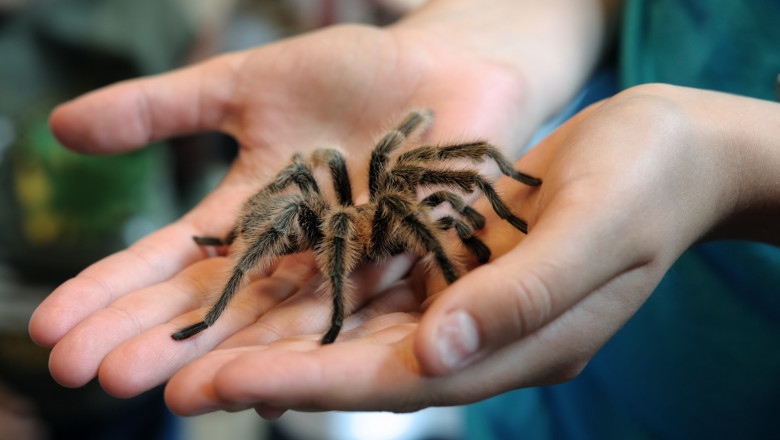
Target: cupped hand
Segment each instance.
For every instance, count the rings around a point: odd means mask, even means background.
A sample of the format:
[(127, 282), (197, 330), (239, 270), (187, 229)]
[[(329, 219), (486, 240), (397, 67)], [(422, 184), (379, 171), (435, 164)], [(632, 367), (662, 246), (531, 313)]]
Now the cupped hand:
[[(432, 107), (438, 116), (427, 139), (445, 141), (464, 138), (486, 137), (501, 145), (518, 146), (535, 122), (522, 118), (525, 100), (520, 74), (503, 64), (430, 38), (423, 42), (411, 32), (345, 25), (244, 52), (230, 54), (168, 74), (116, 84), (62, 105), (50, 116), (53, 133), (69, 148), (91, 154), (114, 154), (138, 148), (150, 142), (185, 133), (218, 130), (234, 136), (241, 146), (238, 158), (220, 186), (182, 219), (93, 265), (58, 288), (38, 308), (30, 321), (30, 334), (37, 343), (53, 347), (49, 367), (56, 381), (68, 386), (80, 386), (97, 376), (108, 393), (128, 397), (165, 382), (179, 368), (204, 354), (241, 329), (251, 326), (244, 334), (262, 333), (261, 343), (288, 336), (323, 332), (328, 326), (329, 302), (314, 293), (321, 280), (309, 256), (303, 255), (283, 259), (273, 272), (254, 280), (213, 328), (191, 340), (176, 342), (169, 337), (174, 330), (202, 319), (203, 309), (221, 289), (232, 261), (224, 256), (212, 258), (208, 250), (193, 243), (192, 236), (225, 236), (242, 202), (286, 164), (293, 152), (305, 152), (337, 143), (347, 154), (354, 188), (365, 188), (365, 164), (377, 135), (394, 124), (410, 108)], [(407, 273), (411, 260), (402, 257), (391, 261), (380, 270), (367, 269), (355, 276), (367, 278), (352, 304), (357, 307)], [(391, 299), (377, 310), (394, 305), (401, 311), (412, 309), (401, 296), (399, 305)]]
[(680, 253), (715, 229), (739, 203), (738, 174), (733, 155), (716, 146), (712, 122), (688, 108), (703, 103), (706, 109), (731, 107), (730, 97), (665, 86), (646, 86), (632, 89), (582, 111), (520, 160), (519, 167), (542, 176), (545, 182), (538, 191), (502, 184), (505, 195), (532, 223), (526, 239), (492, 215), (483, 236), (496, 257), (423, 303), (419, 291), (426, 292), (420, 271), (384, 289), (348, 320), (348, 329), (336, 345), (320, 346), (314, 333), (262, 343), (261, 328), (285, 325), (283, 319), (261, 319), (263, 327), (242, 329), (215, 350), (185, 366), (169, 380), (165, 400), (179, 414), (196, 414), (217, 409), (238, 410), (253, 407), (262, 417), (276, 417), (285, 410), (374, 410), (413, 411), (428, 406), (466, 404), (516, 388), (561, 382), (576, 376), (600, 347), (636, 312)]

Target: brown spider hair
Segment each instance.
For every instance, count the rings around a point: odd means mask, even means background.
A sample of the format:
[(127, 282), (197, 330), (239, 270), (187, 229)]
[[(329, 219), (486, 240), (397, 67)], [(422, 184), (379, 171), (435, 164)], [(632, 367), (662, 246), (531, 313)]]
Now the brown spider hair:
[[(399, 154), (391, 165), (391, 155), (405, 145), (411, 136), (420, 136), (432, 121), (432, 111), (411, 111), (395, 129), (381, 138), (371, 153), (368, 174), (369, 202), (355, 206), (345, 160), (341, 153), (332, 149), (318, 149), (306, 159), (300, 154), (293, 155), (292, 160), (273, 180), (245, 203), (234, 226), (224, 240), (216, 237), (193, 237), (197, 244), (211, 246), (237, 244), (237, 261), (220, 297), (212, 306), (202, 321), (181, 329), (171, 336), (176, 340), (186, 339), (209, 327), (218, 319), (250, 271), (260, 266), (267, 267), (278, 257), (310, 249), (314, 251), (316, 264), (328, 280), (333, 308), (330, 327), (322, 338), (322, 344), (333, 343), (340, 332), (345, 314), (345, 295), (348, 275), (363, 261), (378, 261), (408, 250), (421, 255), (430, 255), (448, 284), (455, 282), (460, 273), (444, 245), (444, 232), (453, 228), (463, 245), (483, 264), (490, 259), (490, 249), (473, 233), (486, 225), (484, 216), (467, 204), (460, 195), (478, 190), (484, 194), (495, 212), (518, 230), (527, 233), (527, 223), (513, 214), (499, 196), (490, 180), (474, 169), (457, 169), (445, 166), (453, 161), (481, 162), (491, 159), (503, 174), (527, 185), (538, 186), (542, 180), (514, 170), (510, 162), (498, 149), (483, 141), (442, 146), (424, 145)], [(337, 201), (330, 204), (323, 195), (312, 171), (319, 166), (328, 166)], [(432, 213), (433, 208), (445, 203), (452, 208), (451, 213), (435, 219)], [(419, 188), (431, 188), (433, 192), (419, 200), (417, 194)]]

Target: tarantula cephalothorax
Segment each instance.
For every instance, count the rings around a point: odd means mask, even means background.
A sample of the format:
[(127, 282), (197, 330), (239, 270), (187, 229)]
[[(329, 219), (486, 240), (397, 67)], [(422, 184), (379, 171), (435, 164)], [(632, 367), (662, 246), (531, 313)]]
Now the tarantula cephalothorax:
[[(400, 154), (391, 165), (390, 155), (406, 144), (408, 137), (422, 135), (433, 117), (431, 111), (411, 112), (397, 128), (386, 134), (372, 151), (368, 172), (369, 202), (356, 206), (353, 201), (351, 187), (344, 158), (337, 150), (318, 149), (307, 160), (298, 154), (293, 155), (292, 162), (277, 175), (274, 180), (246, 202), (235, 225), (225, 239), (210, 237), (193, 237), (197, 244), (211, 246), (237, 244), (240, 256), (221, 295), (202, 321), (182, 329), (172, 335), (175, 340), (186, 339), (204, 330), (216, 321), (249, 272), (260, 265), (267, 267), (275, 258), (313, 248), (318, 266), (329, 282), (333, 306), (331, 326), (322, 339), (323, 345), (333, 342), (339, 334), (345, 312), (345, 293), (348, 276), (359, 262), (377, 260), (409, 250), (421, 255), (430, 255), (449, 285), (458, 278), (458, 270), (443, 246), (444, 231), (454, 228), (458, 237), (481, 264), (489, 261), (490, 249), (472, 233), (484, 227), (485, 217), (464, 202), (460, 195), (478, 190), (484, 194), (497, 214), (523, 233), (527, 232), (527, 223), (515, 216), (499, 197), (490, 181), (474, 169), (459, 169), (448, 166), (454, 161), (481, 162), (488, 158), (495, 162), (502, 173), (527, 185), (538, 186), (541, 180), (516, 171), (511, 164), (496, 148), (483, 141), (444, 146), (423, 145)], [(337, 200), (334, 204), (324, 198), (312, 170), (321, 165), (328, 166)], [(452, 214), (437, 218), (432, 218), (432, 209), (446, 202), (452, 207)], [(420, 201), (417, 194), (419, 188), (430, 188), (432, 192)]]

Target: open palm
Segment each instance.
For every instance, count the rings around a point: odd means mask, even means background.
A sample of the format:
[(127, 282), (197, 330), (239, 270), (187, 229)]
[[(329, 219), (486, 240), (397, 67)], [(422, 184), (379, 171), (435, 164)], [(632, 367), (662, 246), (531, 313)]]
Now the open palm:
[[(132, 396), (167, 381), (180, 368), (219, 346), (231, 353), (290, 336), (304, 335), (305, 347), (316, 347), (317, 335), (329, 326), (329, 303), (314, 292), (322, 280), (309, 253), (284, 258), (272, 272), (253, 280), (212, 329), (188, 341), (174, 342), (169, 335), (183, 325), (199, 320), (213, 295), (220, 291), (233, 260), (224, 256), (213, 257), (192, 242), (192, 235), (225, 236), (242, 202), (287, 162), (292, 153), (338, 144), (347, 154), (356, 195), (365, 187), (364, 164), (378, 134), (409, 108), (432, 107), (438, 119), (426, 139), (434, 141), (481, 137), (515, 147), (533, 124), (518, 121), (524, 101), (516, 74), (499, 65), (435, 43), (420, 44), (412, 34), (351, 26), (339, 27), (246, 52), (231, 54), (170, 74), (114, 85), (62, 106), (52, 115), (52, 130), (65, 144), (84, 152), (110, 154), (134, 149), (154, 140), (197, 131), (220, 130), (235, 137), (241, 146), (239, 157), (220, 186), (182, 219), (92, 266), (58, 288), (37, 310), (30, 323), (31, 336), (39, 343), (53, 347), (50, 364), (53, 376), (64, 385), (81, 386), (97, 375), (107, 392), (121, 396)], [(427, 293), (423, 276), (405, 277), (413, 261), (401, 256), (378, 267), (367, 267), (355, 273), (357, 289), (351, 301), (356, 312), (346, 323), (345, 339), (368, 335), (386, 342), (409, 332), (402, 324), (413, 322)]]

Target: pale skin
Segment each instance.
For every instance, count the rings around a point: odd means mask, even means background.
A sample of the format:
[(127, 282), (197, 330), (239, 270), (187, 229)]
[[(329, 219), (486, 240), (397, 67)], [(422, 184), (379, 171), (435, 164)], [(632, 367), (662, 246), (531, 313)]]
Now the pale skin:
[(293, 150), (310, 150), (337, 139), (348, 152), (355, 188), (364, 188), (361, 171), (376, 136), (408, 108), (432, 106), (438, 117), (426, 141), (449, 142), (462, 136), (483, 137), (512, 151), (520, 147), (535, 128), (571, 97), (590, 73), (607, 41), (609, 17), (595, 1), (520, 2), (516, 1), (475, 2), (463, 0), (435, 2), (389, 29), (340, 27), (249, 51), (224, 56), (169, 74), (117, 84), (65, 104), (52, 113), (51, 128), (63, 143), (80, 152), (106, 154), (127, 151), (176, 134), (221, 129), (242, 144), (239, 157), (220, 187), (182, 219), (92, 266), (58, 288), (35, 312), (29, 328), (34, 341), (53, 348), (49, 365), (54, 378), (65, 386), (80, 386), (96, 376), (109, 394), (133, 396), (167, 381), (166, 401), (175, 413), (190, 415), (216, 410), (254, 409), (263, 417), (274, 418), (287, 409), (409, 411), (429, 406), (471, 403), (515, 388), (560, 382), (574, 377), (594, 354), (639, 307), (677, 257), (694, 243), (720, 238), (741, 238), (779, 244), (780, 194), (780, 104), (729, 95), (662, 85), (639, 86), (585, 109), (521, 159), (515, 167), (544, 179), (538, 190), (500, 180), (499, 188), (518, 214), (530, 221), (527, 238), (496, 217), (480, 200), (475, 206), (489, 217), (483, 237), (495, 257), (446, 288), (405, 256), (359, 270), (354, 276), (353, 310), (337, 343), (322, 347), (318, 339), (329, 323), (329, 301), (314, 292), (320, 280), (309, 253), (285, 258), (269, 273), (256, 276), (213, 327), (186, 341), (172, 341), (170, 333), (199, 319), (233, 263), (223, 255), (211, 258), (190, 236), (226, 234), (242, 201), (287, 161)]

